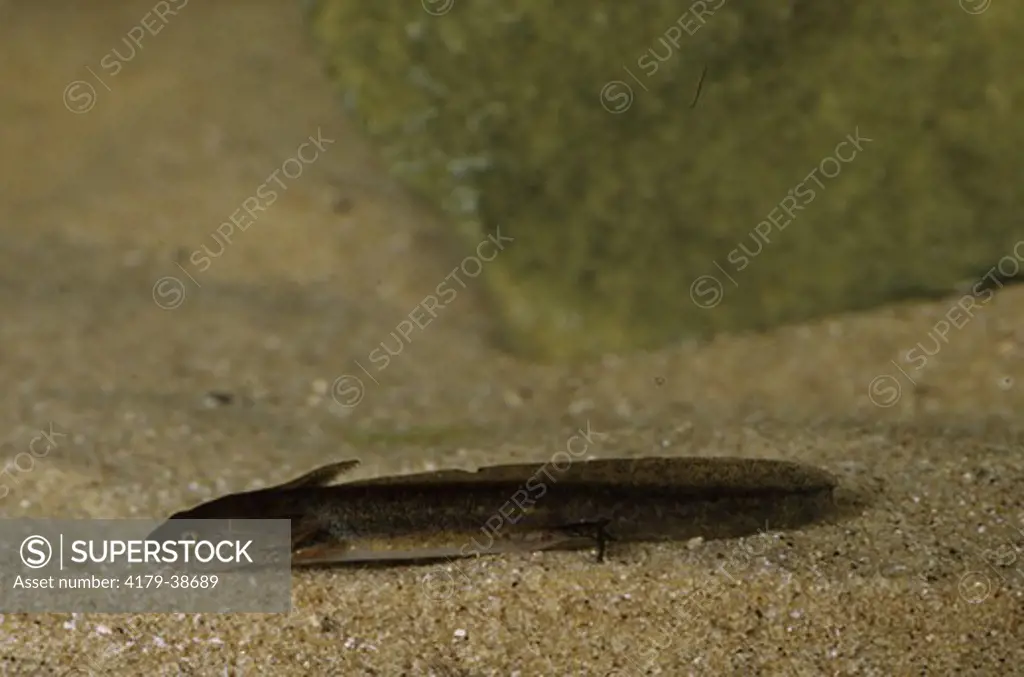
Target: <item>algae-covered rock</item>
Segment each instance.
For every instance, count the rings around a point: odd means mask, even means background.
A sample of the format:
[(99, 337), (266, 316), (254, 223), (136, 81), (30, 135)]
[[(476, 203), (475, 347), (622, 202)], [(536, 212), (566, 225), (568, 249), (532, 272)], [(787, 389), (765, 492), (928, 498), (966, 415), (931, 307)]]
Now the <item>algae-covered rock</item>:
[(754, 329), (913, 296), (950, 292), (958, 282), (984, 274), (1004, 256), (1003, 274), (1013, 267), (1024, 193), (1019, 189), (1024, 119), (1012, 106), (1024, 96), (1019, 38), (1024, 32), (1024, 5), (973, 0), (935, 4), (910, 0), (729, 2), (725, 0), (669, 1), (432, 0), (376, 3), (321, 0), (312, 13), (312, 26), (349, 110), (373, 139), (396, 177), (445, 211), (469, 253), (496, 231), (513, 240), (483, 264), (483, 275), (507, 343), (520, 351), (554, 358), (649, 346), (723, 330)]

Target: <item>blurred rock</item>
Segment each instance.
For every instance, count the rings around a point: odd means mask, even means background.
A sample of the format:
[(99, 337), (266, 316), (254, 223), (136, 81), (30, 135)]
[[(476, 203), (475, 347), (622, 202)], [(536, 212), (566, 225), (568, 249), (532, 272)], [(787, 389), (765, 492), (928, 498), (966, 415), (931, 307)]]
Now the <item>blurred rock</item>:
[[(1011, 103), (1024, 94), (1017, 37), (1024, 28), (1024, 7), (968, 0), (943, 6), (875, 0), (845, 6), (796, 0), (761, 3), (696, 2), (576, 3), (425, 0), (421, 3), (359, 3), (348, 0), (320, 0), (311, 11), (313, 29), (348, 109), (374, 141), (393, 174), (446, 213), (468, 256), (483, 256), (482, 272), (507, 347), (543, 357), (569, 357), (601, 351), (651, 346), (720, 331), (754, 329), (910, 298), (946, 294), (962, 279), (983, 276), (1005, 256), (1003, 273), (1019, 268), (1024, 246), (1014, 253), (1023, 198), (1016, 188), (1024, 128)], [(514, 241), (500, 250), (486, 240), (499, 231)], [(478, 265), (469, 262), (463, 281), (470, 284)], [(691, 109), (705, 67), (701, 97)]]

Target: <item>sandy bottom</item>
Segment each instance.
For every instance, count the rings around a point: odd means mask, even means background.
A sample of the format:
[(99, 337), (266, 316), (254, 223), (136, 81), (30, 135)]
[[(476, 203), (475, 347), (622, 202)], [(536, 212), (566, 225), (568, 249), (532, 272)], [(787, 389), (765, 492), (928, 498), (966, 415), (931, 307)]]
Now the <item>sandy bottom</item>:
[[(5, 386), (0, 395), (0, 454), (13, 465), (41, 428), (65, 434), (55, 448), (7, 470), (3, 517), (161, 517), (222, 493), (276, 483), (338, 458), (363, 459), (353, 476), (522, 461), (546, 462), (585, 426), (605, 434), (587, 453), (594, 456), (687, 455), (793, 459), (837, 474), (843, 515), (790, 532), (773, 529), (742, 539), (613, 547), (602, 566), (587, 551), (483, 558), (458, 564), (295, 572), (291, 613), (255, 615), (0, 614), (0, 674), (292, 675), (1013, 674), (1023, 662), (1024, 476), (1020, 428), (1024, 291), (1009, 288), (936, 343), (936, 326), (956, 300), (908, 306), (570, 368), (521, 364), (486, 345), (483, 305), (472, 283), (398, 343), (396, 329), (457, 264), (439, 242), (437, 220), (391, 185), (350, 129), (302, 35), (297, 2), (189, 3), (130, 57), (124, 36), (141, 23), (152, 5), (121, 0), (90, 11), (75, 3), (0, 2), (5, 91), (0, 101), (0, 342)], [(312, 137), (321, 145), (270, 205), (261, 189)], [(240, 221), (227, 245), (212, 236), (236, 212)], [(935, 354), (922, 361), (903, 359), (919, 343)]]

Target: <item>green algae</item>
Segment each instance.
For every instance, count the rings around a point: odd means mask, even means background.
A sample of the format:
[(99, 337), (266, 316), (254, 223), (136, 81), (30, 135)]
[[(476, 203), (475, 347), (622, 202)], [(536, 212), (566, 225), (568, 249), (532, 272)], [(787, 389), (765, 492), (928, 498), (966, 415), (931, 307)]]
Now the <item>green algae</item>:
[[(311, 12), (311, 26), (349, 114), (361, 125), (399, 181), (443, 211), (467, 254), (497, 228), (515, 242), (484, 266), (483, 279), (506, 348), (545, 359), (651, 347), (722, 331), (753, 330), (914, 297), (940, 294), (1013, 252), (1022, 200), (1017, 190), (1024, 125), (1011, 104), (1024, 93), (1016, 36), (1024, 26), (1024, 8), (1004, 3), (972, 16), (954, 3), (939, 8), (906, 0), (835, 4), (801, 2), (553, 3), (542, 0), (357, 4), (351, 0), (320, 0)], [(708, 73), (698, 104), (690, 108), (703, 69)]]

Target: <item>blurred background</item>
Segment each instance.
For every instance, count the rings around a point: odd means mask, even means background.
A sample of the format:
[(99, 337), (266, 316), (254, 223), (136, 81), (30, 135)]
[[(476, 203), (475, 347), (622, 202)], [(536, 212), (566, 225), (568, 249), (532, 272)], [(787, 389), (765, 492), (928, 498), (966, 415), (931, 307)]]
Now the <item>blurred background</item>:
[[(582, 425), (613, 435), (598, 455), (732, 455), (797, 459), (828, 469), (877, 501), (862, 519), (854, 546), (838, 526), (790, 555), (851, 549), (822, 567), (860, 559), (931, 578), (954, 607), (969, 555), (1010, 541), (978, 536), (981, 523), (1021, 528), (1020, 430), (1024, 295), (1013, 283), (1023, 260), (1020, 169), (1023, 9), (999, 0), (858, 3), (855, 9), (808, 2), (572, 3), (425, 0), (421, 3), (135, 1), (38, 3), (0, 0), (0, 333), (2, 457), (16, 459), (41, 429), (62, 431), (62, 443), (7, 470), (2, 516), (159, 517), (227, 492), (276, 483), (338, 458), (362, 458), (356, 476), (546, 458)], [(403, 617), (359, 617), (344, 636), (407, 636), (383, 656), (336, 649), (342, 642), (324, 628), (323, 585), (351, 604), (355, 590), (411, 595), (414, 573), (366, 573), (342, 594), (318, 577), (300, 582), (297, 616), (268, 625), (330, 637), (323, 648), (299, 650), (315, 674), (428, 674), (417, 656), (466, 626), (485, 635), (494, 619), (458, 616), (459, 596), (439, 626), (426, 629)], [(533, 674), (579, 665), (609, 671), (616, 654), (601, 648), (601, 623), (618, 628), (618, 611), (579, 622), (572, 650), (544, 631), (547, 612), (521, 608), (533, 622), (474, 664), (475, 646), (441, 651), (443, 664), (535, 667)], [(131, 620), (131, 638), (159, 636), (195, 666), (294, 665), (253, 621), (221, 619), (201, 632), (167, 617)], [(0, 625), (13, 674), (49, 674), (69, 656), (96, 656), (128, 630), (125, 619), (96, 622), (118, 628), (113, 637), (62, 618), (8, 616)], [(817, 601), (869, 633), (874, 613), (905, 621), (978, 666), (995, 665), (1020, 650), (960, 641), (951, 606), (925, 616), (893, 611), (905, 594), (843, 610), (837, 588)], [(727, 636), (705, 663), (725, 670), (768, 666), (766, 654), (731, 650), (776, 640)], [(1008, 596), (960, 609), (962, 622), (1005, 629)], [(877, 654), (878, 665), (927, 665), (931, 649), (913, 644)], [(118, 653), (118, 669), (171, 670), (168, 655)], [(213, 654), (193, 637), (251, 639), (250, 653)], [(788, 656), (793, 671), (827, 669), (808, 652)], [(795, 623), (800, 640), (817, 652), (816, 625)], [(674, 649), (659, 656), (661, 666), (692, 664)]]

